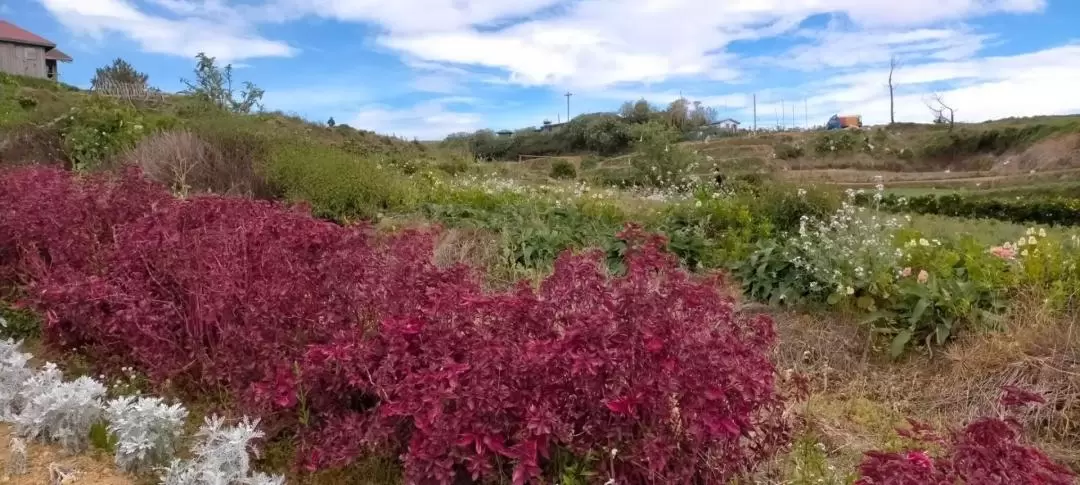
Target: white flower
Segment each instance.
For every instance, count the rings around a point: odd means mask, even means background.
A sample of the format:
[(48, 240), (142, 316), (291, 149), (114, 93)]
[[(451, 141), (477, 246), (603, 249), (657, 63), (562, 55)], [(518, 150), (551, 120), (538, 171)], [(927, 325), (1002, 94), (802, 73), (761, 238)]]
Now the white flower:
[(920, 246), (928, 247), (930, 244), (928, 240), (924, 238), (920, 238), (919, 243)]
[(1028, 239), (1028, 243), (1029, 245), (1033, 245), (1037, 244), (1037, 239), (1034, 237), (1036, 236), (1029, 236)]
[(845, 291), (846, 294), (849, 295), (853, 295), (855, 291), (854, 287), (848, 286)]
[(1039, 237), (1041, 237), (1043, 238), (1047, 237), (1047, 234), (1045, 230), (1046, 229), (1040, 228), (1038, 232)]

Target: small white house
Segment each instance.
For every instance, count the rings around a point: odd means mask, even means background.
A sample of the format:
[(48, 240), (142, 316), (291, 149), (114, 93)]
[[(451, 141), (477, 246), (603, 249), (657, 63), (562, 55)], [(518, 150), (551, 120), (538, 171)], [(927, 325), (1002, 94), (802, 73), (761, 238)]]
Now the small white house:
[(740, 123), (739, 121), (729, 118), (719, 120), (709, 124), (710, 127), (714, 127), (718, 129), (723, 130), (734, 132), (738, 131)]

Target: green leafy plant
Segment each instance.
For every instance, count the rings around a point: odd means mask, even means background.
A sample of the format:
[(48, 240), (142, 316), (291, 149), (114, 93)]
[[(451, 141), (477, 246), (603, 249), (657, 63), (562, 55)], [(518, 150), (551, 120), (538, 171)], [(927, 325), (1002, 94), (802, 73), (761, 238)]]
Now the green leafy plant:
[(216, 58), (208, 56), (201, 52), (196, 55), (197, 62), (194, 80), (181, 79), (186, 88), (185, 93), (195, 97), (219, 108), (238, 113), (249, 113), (254, 109), (261, 109), (260, 102), (264, 94), (263, 90), (247, 80), (243, 84), (243, 89), (238, 93), (234, 90), (232, 74), (233, 70), (231, 64), (221, 67), (217, 65)]
[(75, 169), (81, 171), (96, 169), (112, 157), (132, 147), (146, 132), (142, 118), (138, 112), (109, 98), (93, 96), (73, 108), (68, 115), (61, 120), (60, 129), (65, 153)]
[(569, 161), (562, 159), (557, 159), (552, 162), (550, 173), (549, 175), (553, 178), (558, 179), (571, 179), (577, 177), (577, 171), (574, 165)]

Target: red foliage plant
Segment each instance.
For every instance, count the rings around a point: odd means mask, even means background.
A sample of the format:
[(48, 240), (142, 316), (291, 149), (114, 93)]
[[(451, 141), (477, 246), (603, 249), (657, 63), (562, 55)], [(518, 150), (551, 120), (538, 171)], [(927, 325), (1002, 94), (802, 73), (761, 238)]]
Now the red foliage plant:
[[(1076, 477), (1071, 471), (1049, 459), (1041, 450), (1021, 442), (1020, 426), (1013, 419), (983, 418), (969, 424), (961, 430), (952, 433), (948, 440), (937, 437), (926, 426), (913, 422), (913, 432), (904, 435), (927, 442), (934, 442), (944, 450), (938, 458), (932, 458), (923, 450), (890, 453), (868, 452), (859, 468), (860, 476), (855, 485), (934, 485), (979, 484), (1072, 485)], [(1002, 401), (1014, 407), (1042, 401), (1041, 397), (1029, 392), (1012, 388), (1005, 388)]]
[[(555, 451), (604, 457), (594, 464), (599, 476), (630, 483), (721, 483), (749, 471), (787, 444), (788, 432), (769, 354), (775, 335), (767, 317), (737, 318), (731, 301), (718, 295), (716, 280), (688, 276), (664, 250), (665, 241), (630, 225), (621, 237), (629, 243), (625, 276), (608, 276), (599, 253), (563, 254), (539, 289), (524, 286), (502, 293), (485, 293), (469, 268), (440, 269), (431, 263), (432, 234), (410, 231), (383, 240), (362, 228), (341, 227), (271, 203), (215, 197), (163, 202), (164, 190), (136, 192), (133, 201), (110, 196), (77, 217), (65, 215), (83, 196), (116, 182), (65, 180), (66, 175), (39, 169), (0, 177), (3, 199), (29, 211), (34, 200), (45, 200), (27, 226), (22, 211), (0, 211), (0, 227), (23, 231), (0, 241), (0, 249), (25, 264), (27, 244), (42, 245), (50, 255), (33, 271), (32, 302), (48, 316), (45, 337), (50, 345), (78, 349), (102, 365), (135, 365), (157, 382), (168, 381), (186, 392), (225, 392), (236, 397), (242, 411), (262, 417), (276, 436), (296, 438), (304, 464), (313, 469), (343, 465), (372, 450), (400, 454), (409, 482), (446, 484), (461, 476), (483, 480), (509, 473), (520, 484), (540, 476)], [(143, 187), (135, 172), (119, 183)], [(52, 216), (70, 226), (44, 225)], [(76, 257), (63, 252), (82, 244)], [(71, 259), (95, 264), (56, 264)]]

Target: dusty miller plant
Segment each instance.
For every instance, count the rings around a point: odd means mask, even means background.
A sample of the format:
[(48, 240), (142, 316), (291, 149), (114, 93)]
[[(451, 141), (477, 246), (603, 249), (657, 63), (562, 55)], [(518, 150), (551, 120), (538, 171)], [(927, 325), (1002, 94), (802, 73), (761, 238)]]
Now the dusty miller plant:
[(20, 391), (23, 385), (31, 376), (32, 372), (26, 365), (31, 356), (18, 350), (20, 343), (8, 339), (0, 342), (0, 420), (11, 421), (16, 410), (14, 406), (18, 401)]
[[(59, 372), (54, 366), (47, 365), (46, 369), (28, 381), (29, 385), (24, 387), (27, 391), (25, 404), (19, 415), (15, 416), (15, 423), (18, 434), (33, 439), (39, 439), (60, 443), (66, 450), (75, 452), (84, 450), (89, 442), (90, 428), (101, 419), (103, 408), (103, 397), (106, 392), (104, 385), (88, 377), (81, 377), (72, 382), (59, 382)], [(45, 374), (41, 381), (34, 380)]]
[(118, 467), (127, 471), (136, 471), (164, 463), (171, 457), (188, 413), (186, 409), (179, 404), (168, 405), (159, 397), (139, 397), (123, 396), (109, 402), (105, 411), (108, 431), (117, 437), (115, 460)]
[(235, 426), (226, 426), (223, 419), (216, 415), (206, 418), (196, 435), (198, 442), (192, 451), (193, 458), (189, 460), (174, 460), (165, 470), (162, 485), (280, 485), (284, 483), (284, 478), (277, 476), (270, 476), (260, 473), (251, 474), (249, 450), (253, 450), (252, 441), (262, 437), (263, 433), (257, 429), (259, 419), (253, 420), (245, 417)]

